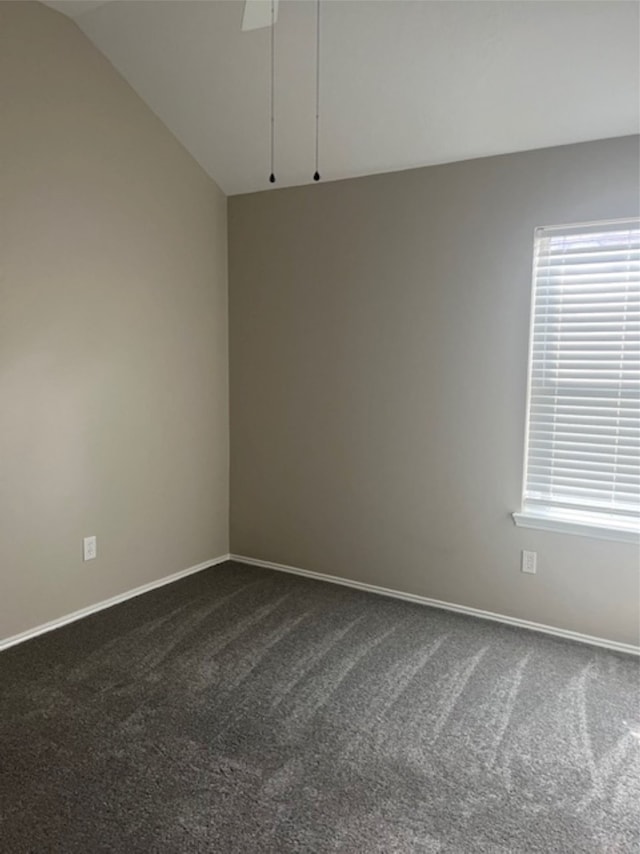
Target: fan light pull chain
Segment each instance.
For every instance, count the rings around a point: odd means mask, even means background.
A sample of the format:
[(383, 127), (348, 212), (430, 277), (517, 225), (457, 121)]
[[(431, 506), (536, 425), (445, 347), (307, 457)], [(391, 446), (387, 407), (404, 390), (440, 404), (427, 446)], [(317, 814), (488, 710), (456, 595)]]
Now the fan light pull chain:
[(270, 183), (274, 184), (276, 180), (274, 168), (274, 159), (275, 119), (275, 112), (274, 108), (275, 96), (275, 0), (271, 0), (271, 31), (270, 38), (271, 42), (270, 97), (270, 165), (271, 169), (269, 179)]
[(316, 182), (320, 180), (319, 165), (319, 124), (320, 102), (320, 10), (321, 0), (316, 0), (316, 113), (315, 117), (316, 121), (315, 130), (315, 171), (313, 178)]

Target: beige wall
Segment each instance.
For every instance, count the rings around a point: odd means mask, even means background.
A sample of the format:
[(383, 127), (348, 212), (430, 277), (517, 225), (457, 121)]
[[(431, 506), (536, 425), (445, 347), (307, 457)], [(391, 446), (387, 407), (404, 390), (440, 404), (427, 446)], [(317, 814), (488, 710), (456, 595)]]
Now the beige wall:
[[(638, 214), (638, 138), (629, 137), (229, 199), (231, 406), (231, 547), (236, 553), (341, 576), (620, 641), (638, 643), (638, 548), (584, 537), (515, 528), (509, 514), (520, 505), (533, 227)], [(521, 548), (538, 551), (538, 575), (524, 575), (518, 570)]]
[[(68, 19), (36, 3), (0, 3), (0, 639), (228, 551), (228, 391), (225, 197), (103, 57)], [(82, 537), (92, 533), (98, 536), (98, 560), (82, 563)]]

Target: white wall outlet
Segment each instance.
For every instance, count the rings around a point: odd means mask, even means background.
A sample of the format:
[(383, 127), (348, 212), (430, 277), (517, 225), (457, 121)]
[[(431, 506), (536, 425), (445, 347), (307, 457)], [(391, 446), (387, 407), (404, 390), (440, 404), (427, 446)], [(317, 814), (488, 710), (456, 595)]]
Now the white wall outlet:
[(96, 536), (90, 536), (84, 538), (83, 543), (83, 551), (84, 561), (95, 559), (97, 556), (97, 540)]
[(537, 568), (537, 553), (533, 551), (522, 550), (521, 555), (521, 570), (523, 573), (536, 574)]

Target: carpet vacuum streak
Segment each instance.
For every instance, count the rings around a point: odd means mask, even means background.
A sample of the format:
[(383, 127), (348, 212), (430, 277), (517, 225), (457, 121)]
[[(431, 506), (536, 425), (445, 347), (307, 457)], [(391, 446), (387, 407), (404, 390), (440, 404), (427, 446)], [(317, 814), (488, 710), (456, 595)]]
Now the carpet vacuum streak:
[(7, 854), (123, 852), (215, 852), (219, 854), (330, 852), (373, 854), (637, 854), (640, 850), (640, 668), (629, 657), (509, 627), (288, 575), (228, 562), (0, 653), (0, 851)]

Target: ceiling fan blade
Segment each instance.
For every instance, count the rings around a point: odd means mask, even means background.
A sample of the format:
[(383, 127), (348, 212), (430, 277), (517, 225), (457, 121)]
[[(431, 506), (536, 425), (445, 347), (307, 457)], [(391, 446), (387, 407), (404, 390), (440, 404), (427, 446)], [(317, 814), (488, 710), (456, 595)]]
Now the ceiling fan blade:
[[(242, 30), (247, 31), (271, 26), (272, 20), (272, 4), (271, 0), (245, 0), (244, 10), (242, 24)], [(274, 0), (274, 22), (277, 21), (278, 7), (278, 0)]]

